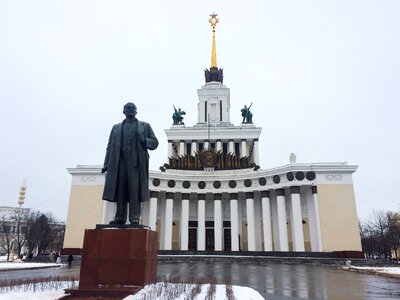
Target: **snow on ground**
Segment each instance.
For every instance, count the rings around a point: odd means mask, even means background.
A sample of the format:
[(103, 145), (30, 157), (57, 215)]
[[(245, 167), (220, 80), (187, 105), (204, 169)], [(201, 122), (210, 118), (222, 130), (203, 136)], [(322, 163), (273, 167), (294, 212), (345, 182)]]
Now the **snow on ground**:
[[(18, 291), (18, 287), (16, 287), (16, 291), (2, 294), (0, 292), (0, 300), (54, 300), (59, 299), (65, 296), (63, 289), (61, 289), (59, 284), (57, 289), (45, 291), (33, 291), (32, 287), (26, 291), (22, 292)], [(235, 298), (242, 300), (265, 300), (256, 290), (250, 288), (238, 286), (232, 286)], [(145, 287), (135, 295), (128, 296), (123, 300), (136, 300), (141, 299), (144, 294), (150, 294), (155, 285), (149, 285)], [(225, 285), (216, 285), (215, 300), (226, 300), (226, 294)], [(194, 299), (199, 300), (204, 300), (206, 297), (209, 284), (202, 285), (200, 294)], [(62, 288), (70, 287), (71, 282), (60, 282), (65, 286)], [(184, 300), (184, 293), (179, 297), (173, 299), (175, 300)], [(153, 299), (161, 300), (165, 299), (165, 294), (160, 297)], [(176, 284), (169, 284), (169, 288), (178, 285)], [(157, 283), (161, 285), (164, 283)]]
[(32, 262), (25, 262), (19, 259), (15, 259), (14, 262), (7, 262), (7, 257), (6, 255), (4, 256), (0, 256), (0, 271), (5, 271), (17, 269), (25, 269), (44, 268), (57, 267), (66, 266), (66, 264), (48, 263), (44, 263), (40, 262), (36, 263)]
[(24, 262), (20, 261), (18, 262), (10, 262), (0, 263), (0, 271), (14, 270), (17, 269), (26, 269), (41, 268), (58, 267), (62, 266), (66, 266), (66, 264), (46, 263), (38, 263)]
[(78, 286), (79, 282), (77, 281), (53, 281), (49, 282), (30, 284), (29, 283), (21, 285), (10, 287), (5, 287), (0, 290), (0, 300), (54, 300), (59, 299), (65, 296), (63, 288), (73, 288)]
[(0, 294), (0, 299), (3, 300), (54, 300), (59, 299), (65, 296), (64, 290), (60, 289), (61, 290), (56, 290), (40, 292), (14, 292), (6, 294)]
[(400, 266), (398, 267), (363, 267), (353, 266), (349, 266), (347, 267), (343, 267), (343, 269), (350, 269), (364, 271), (368, 271), (376, 273), (386, 274), (391, 275), (400, 276)]
[[(232, 286), (233, 292), (236, 299), (245, 300), (264, 300), (264, 298), (255, 290), (251, 288), (239, 286)], [(152, 294), (152, 291), (158, 288), (154, 285), (147, 285), (140, 291), (137, 294), (128, 296), (123, 300), (138, 300), (143, 299), (143, 295), (151, 295), (154, 297), (147, 297), (144, 299), (148, 299), (161, 300), (166, 299), (166, 295), (164, 294), (157, 298)], [(216, 287), (215, 300), (223, 300), (227, 299), (226, 294), (226, 286), (217, 284)], [(205, 300), (209, 286), (209, 284), (202, 285), (200, 294), (194, 299), (198, 300)], [(185, 294), (183, 293), (178, 297), (173, 300), (185, 300)], [(178, 284), (170, 284), (169, 290)], [(156, 285), (163, 285), (163, 283), (157, 283)]]

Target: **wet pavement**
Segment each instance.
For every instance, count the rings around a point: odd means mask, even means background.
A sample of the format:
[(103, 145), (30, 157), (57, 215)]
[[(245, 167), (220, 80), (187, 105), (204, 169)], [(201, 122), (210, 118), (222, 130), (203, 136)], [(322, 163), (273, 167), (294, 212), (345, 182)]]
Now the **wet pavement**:
[(159, 264), (158, 274), (169, 274), (182, 277), (180, 278), (191, 277), (216, 278), (218, 283), (224, 283), (225, 278), (231, 278), (232, 284), (236, 285), (247, 286), (255, 289), (267, 299), (396, 299), (400, 298), (400, 280), (392, 279), (381, 276), (361, 274), (340, 270), (336, 267), (311, 265), (279, 264), (270, 264), (262, 265), (231, 263), (215, 263), (194, 262), (190, 263), (181, 263)]
[[(225, 283), (226, 279), (230, 279), (233, 285), (247, 286), (255, 289), (268, 300), (287, 299), (400, 299), (400, 280), (380, 276), (361, 274), (340, 270), (336, 267), (330, 266), (295, 264), (280, 264), (274, 263), (262, 265), (247, 263), (215, 262), (211, 263), (205, 262), (194, 262), (166, 263), (160, 262), (158, 266), (158, 276), (166, 275), (177, 276), (181, 279), (198, 278), (210, 281), (213, 277), (217, 283)], [(80, 267), (76, 265), (71, 268), (65, 267), (61, 268), (6, 271), (0, 272), (0, 280), (11, 279), (29, 279), (53, 276), (71, 276), (79, 274)]]

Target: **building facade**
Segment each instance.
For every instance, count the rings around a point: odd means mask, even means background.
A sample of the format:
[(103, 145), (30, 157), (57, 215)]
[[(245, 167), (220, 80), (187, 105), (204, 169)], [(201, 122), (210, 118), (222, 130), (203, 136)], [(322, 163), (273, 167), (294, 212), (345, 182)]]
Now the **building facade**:
[[(235, 125), (230, 122), (230, 89), (223, 84), (223, 71), (216, 66), (215, 16), (210, 19), (213, 30), (213, 42), (211, 67), (205, 71), (205, 84), (198, 90), (197, 117), (198, 122), (192, 126), (188, 126), (174, 119), (174, 125), (165, 130), (168, 141), (168, 154), (167, 163), (160, 167), (160, 171), (150, 171), (149, 187), (151, 192), (150, 201), (143, 204), (141, 222), (158, 232), (160, 250), (223, 251), (305, 251), (310, 252), (361, 251), (361, 245), (355, 203), (352, 175), (358, 167), (344, 163), (297, 163), (295, 155), (291, 153), (288, 164), (271, 169), (260, 169), (259, 164), (259, 140), (262, 129), (253, 124), (249, 107), (243, 113), (243, 124)], [(104, 175), (100, 173), (101, 166), (79, 165), (67, 170), (72, 176), (72, 181), (64, 248), (75, 252), (82, 248), (84, 230), (94, 228), (97, 223), (108, 223), (115, 214), (115, 204), (101, 200), (104, 183)]]

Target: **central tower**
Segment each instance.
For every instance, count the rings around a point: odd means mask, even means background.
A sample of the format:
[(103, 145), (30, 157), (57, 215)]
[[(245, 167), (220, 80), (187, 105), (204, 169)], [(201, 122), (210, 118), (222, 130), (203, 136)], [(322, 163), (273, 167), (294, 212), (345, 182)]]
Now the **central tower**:
[(208, 20), (212, 28), (212, 38), (211, 61), (210, 68), (204, 71), (205, 77), (205, 83), (201, 88), (197, 90), (199, 100), (197, 105), (198, 111), (197, 123), (192, 126), (186, 126), (183, 122), (175, 123), (170, 128), (165, 130), (168, 140), (168, 154), (169, 162), (160, 169), (165, 171), (165, 168), (189, 170), (208, 170), (213, 169), (210, 162), (205, 164), (204, 159), (208, 157), (214, 162), (214, 170), (243, 169), (258, 167), (259, 162), (258, 149), (258, 139), (261, 133), (261, 128), (257, 127), (252, 123), (243, 123), (238, 126), (236, 126), (230, 122), (230, 89), (223, 84), (223, 69), (217, 67), (216, 42), (216, 26), (219, 22), (217, 14), (213, 13)]
[(210, 15), (209, 23), (212, 25), (212, 40), (211, 63), (210, 68), (205, 70), (205, 80), (206, 84), (200, 89), (198, 89), (198, 95), (199, 99), (198, 108), (198, 125), (210, 123), (214, 126), (230, 126), (230, 90), (223, 85), (223, 69), (217, 67), (216, 45), (215, 30), (216, 26), (219, 21), (216, 14), (214, 13)]

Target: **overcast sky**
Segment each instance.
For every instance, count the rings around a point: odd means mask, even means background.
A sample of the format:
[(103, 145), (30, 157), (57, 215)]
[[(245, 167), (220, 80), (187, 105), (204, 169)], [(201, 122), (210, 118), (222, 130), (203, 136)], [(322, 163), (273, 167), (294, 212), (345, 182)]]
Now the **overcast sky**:
[(61, 220), (66, 218), (71, 180), (66, 168), (82, 164), (102, 165), (111, 126), (123, 119), (122, 106), (129, 100), (138, 105), (138, 118), (151, 124), (160, 142), (159, 148), (151, 153), (151, 169), (155, 170), (167, 160), (167, 142), (164, 130), (172, 124), (173, 104), (187, 112), (184, 122), (190, 126), (197, 122), (197, 91), (204, 83), (204, 69), (210, 66), (211, 28), (208, 22), (209, 14), (215, 11), (221, 20), (216, 29), (218, 66), (224, 68), (224, 84), (231, 89), (231, 121), (237, 125), (241, 123), (240, 108), (252, 102), (253, 122), (263, 128), (260, 140), (260, 164), (263, 169), (286, 165), (291, 152), (296, 153), (298, 162), (346, 162), (360, 166), (353, 177), (359, 218), (365, 218), (375, 209), (399, 210), (400, 202), (397, 186), (400, 163), (400, 103), (400, 0), (288, 1), (98, 1), (16, 1), (0, 0), (0, 138), (1, 142), (0, 205), (16, 206), (20, 183), (26, 178), (28, 187), (24, 207), (51, 212)]

